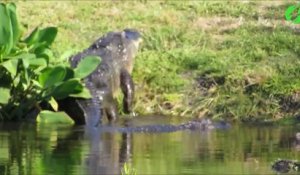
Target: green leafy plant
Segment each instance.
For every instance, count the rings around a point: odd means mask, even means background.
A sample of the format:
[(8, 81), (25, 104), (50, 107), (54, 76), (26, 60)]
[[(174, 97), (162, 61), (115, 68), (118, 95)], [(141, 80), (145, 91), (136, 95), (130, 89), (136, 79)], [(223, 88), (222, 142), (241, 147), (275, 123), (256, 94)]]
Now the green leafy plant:
[[(84, 98), (91, 98), (89, 92), (84, 86), (81, 80), (92, 72), (100, 62), (99, 57), (94, 56), (90, 56), (82, 60), (77, 68), (73, 69), (63, 64), (53, 64), (55, 58), (50, 47), (54, 40), (57, 34), (57, 27), (48, 27), (41, 29), (37, 27), (24, 39), (21, 38), (22, 34), (22, 29), (17, 17), (16, 8), (15, 3), (0, 3), (0, 80), (0, 118), (4, 120), (14, 120), (23, 119), (27, 117), (35, 117), (42, 109), (40, 104), (43, 102), (51, 105), (54, 110), (58, 109), (56, 101), (70, 96)], [(48, 113), (44, 113), (43, 117)]]

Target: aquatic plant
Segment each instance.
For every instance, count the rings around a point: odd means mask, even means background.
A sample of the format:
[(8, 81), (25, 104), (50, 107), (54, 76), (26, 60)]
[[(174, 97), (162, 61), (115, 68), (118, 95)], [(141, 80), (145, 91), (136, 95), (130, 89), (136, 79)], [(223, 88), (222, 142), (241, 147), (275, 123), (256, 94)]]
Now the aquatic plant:
[(0, 119), (5, 120), (17, 120), (35, 117), (41, 110), (41, 103), (49, 104), (54, 110), (58, 109), (56, 100), (65, 98), (71, 96), (86, 98), (90, 98), (90, 94), (81, 81), (81, 80), (95, 69), (100, 60), (98, 57), (89, 57), (82, 61), (76, 69), (72, 69), (69, 65), (64, 62), (57, 62), (53, 52), (50, 47), (57, 35), (57, 27), (48, 27), (44, 28), (36, 27), (28, 36), (23, 39), (24, 28), (20, 24), (16, 10), (16, 5), (13, 3), (0, 3), (0, 80)]

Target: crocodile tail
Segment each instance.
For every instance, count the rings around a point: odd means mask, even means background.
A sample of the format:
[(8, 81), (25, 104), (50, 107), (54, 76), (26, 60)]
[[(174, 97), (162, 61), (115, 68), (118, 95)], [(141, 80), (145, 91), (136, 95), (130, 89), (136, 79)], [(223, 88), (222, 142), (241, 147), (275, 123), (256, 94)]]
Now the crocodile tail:
[(162, 133), (173, 132), (186, 129), (183, 125), (147, 125), (143, 126), (127, 127), (103, 126), (102, 125), (99, 129), (103, 132), (112, 132), (129, 133)]
[(91, 99), (78, 99), (78, 102), (81, 108), (85, 113), (85, 118), (87, 127), (88, 126), (96, 126), (100, 124), (102, 119), (101, 108), (100, 100), (97, 98), (96, 94), (96, 90), (91, 82), (87, 82), (87, 80), (85, 83), (87, 88), (89, 89), (92, 97)]
[(148, 125), (146, 126), (141, 126), (130, 128), (118, 128), (118, 132), (124, 132), (128, 133), (137, 132), (156, 133), (158, 132), (161, 133), (161, 132), (164, 133), (172, 132), (187, 129), (180, 125)]

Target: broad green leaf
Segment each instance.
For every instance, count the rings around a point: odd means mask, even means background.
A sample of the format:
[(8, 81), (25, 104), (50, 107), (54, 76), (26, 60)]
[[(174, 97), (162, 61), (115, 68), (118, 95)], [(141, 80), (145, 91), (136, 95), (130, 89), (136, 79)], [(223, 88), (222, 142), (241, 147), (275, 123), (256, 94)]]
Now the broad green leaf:
[(6, 88), (0, 88), (0, 103), (3, 104), (7, 104), (10, 98), (10, 89)]
[(39, 77), (39, 81), (42, 86), (46, 88), (54, 85), (63, 81), (65, 76), (66, 72), (65, 68), (62, 66), (55, 66), (57, 67), (48, 68), (41, 73)]
[(71, 79), (67, 81), (62, 83), (56, 87), (55, 88), (52, 93), (52, 96), (56, 99), (62, 99), (67, 97), (71, 94), (75, 94), (81, 92), (83, 88), (83, 86), (80, 82), (80, 80), (76, 79)]
[(24, 42), (28, 44), (28, 45), (32, 45), (36, 42), (38, 42), (39, 36), (39, 27), (36, 27), (30, 34), (27, 38), (24, 39)]
[(40, 112), (37, 118), (37, 122), (40, 123), (59, 124), (57, 123), (68, 124), (74, 124), (74, 122), (66, 113), (62, 112), (55, 112), (44, 110)]
[(47, 62), (46, 59), (42, 58), (39, 58), (35, 59), (31, 59), (27, 60), (30, 66), (41, 66), (46, 67), (47, 66)]
[(88, 56), (84, 58), (79, 62), (79, 63), (76, 69), (75, 70), (75, 77), (81, 79), (87, 76), (93, 72), (97, 67), (100, 64), (101, 60), (99, 57), (95, 56)]
[(16, 10), (16, 5), (13, 3), (8, 3), (6, 7), (7, 7), (8, 13), (10, 17), (11, 26), (13, 37), (13, 45), (15, 45), (20, 38), (20, 26), (17, 15)]
[(1, 3), (0, 6), (0, 45), (1, 51), (0, 49), (0, 54), (3, 55), (8, 54), (11, 49), (13, 45), (13, 37), (10, 19), (8, 11), (5, 4)]
[(80, 93), (74, 94), (70, 94), (69, 96), (78, 98), (91, 99), (92, 97), (90, 91), (86, 88), (84, 87), (82, 91)]
[(36, 55), (31, 53), (22, 52), (18, 54), (13, 56), (7, 56), (3, 58), (5, 59), (32, 59), (36, 58)]
[(56, 27), (49, 27), (45, 28), (41, 30), (40, 29), (39, 42), (45, 42), (49, 47), (52, 44), (56, 37), (57, 33), (57, 31), (58, 31)]
[(35, 58), (35, 54), (26, 53), (22, 53), (22, 54), (17, 55), (13, 57), (10, 57), (10, 59), (21, 59), (24, 67), (26, 69), (28, 68), (30, 64), (30, 60), (34, 59)]
[(9, 20), (10, 22), (9, 16), (6, 10), (5, 4), (2, 4), (1, 2), (0, 7), (0, 22), (1, 20), (0, 25), (0, 45), (6, 45), (10, 38)]
[(30, 62), (29, 64), (29, 59), (22, 59), (22, 62), (25, 69), (28, 69)]
[(50, 46), (53, 42), (54, 41), (57, 34), (57, 28), (55, 27), (48, 27), (40, 30), (38, 26), (24, 41), (30, 45), (34, 45), (34, 49), (42, 45), (40, 44), (45, 44), (46, 47)]
[(16, 76), (17, 71), (18, 59), (11, 59), (13, 60), (8, 60), (0, 64), (1, 65), (6, 68), (9, 73), (10, 71), (11, 76), (14, 77)]
[(75, 78), (74, 75), (75, 74), (73, 69), (69, 67), (66, 67), (66, 74), (64, 80), (64, 81), (68, 81), (67, 80)]
[(35, 70), (33, 70), (35, 74), (41, 74), (39, 73), (47, 67), (47, 63), (46, 59), (42, 58), (39, 58), (35, 59), (27, 60), (29, 64), (30, 67), (34, 69)]
[(49, 61), (52, 57), (53, 59), (53, 54), (52, 50), (49, 49), (44, 46), (42, 46), (37, 48), (36, 48), (34, 53), (38, 56), (36, 57), (41, 57), (46, 59), (47, 61), (48, 64), (49, 62)]
[(54, 98), (52, 96), (49, 101), (49, 103), (54, 110), (54, 111), (58, 111), (58, 104)]

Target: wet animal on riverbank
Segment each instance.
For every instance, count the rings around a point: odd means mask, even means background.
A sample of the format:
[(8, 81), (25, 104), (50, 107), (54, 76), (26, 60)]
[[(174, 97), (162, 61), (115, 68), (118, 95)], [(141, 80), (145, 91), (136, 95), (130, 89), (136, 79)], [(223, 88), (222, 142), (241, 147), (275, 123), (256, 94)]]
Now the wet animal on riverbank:
[(134, 58), (137, 53), (141, 39), (141, 36), (139, 32), (133, 29), (126, 29), (120, 32), (110, 32), (105, 35), (93, 43), (90, 47), (74, 56), (70, 58), (71, 67), (76, 68), (79, 62), (85, 57), (90, 55), (95, 56), (101, 56), (101, 62), (96, 69), (89, 76), (84, 79), (85, 86), (89, 89), (92, 96), (90, 100), (69, 97), (63, 100), (59, 101), (60, 110), (64, 111), (79, 125), (84, 124), (94, 126), (100, 124), (103, 116), (107, 116), (108, 120), (112, 121), (116, 120), (118, 116), (116, 99), (115, 101), (116, 92), (121, 89), (124, 95), (123, 104), (124, 113), (132, 113), (132, 105), (134, 97), (134, 84), (130, 74), (131, 74), (134, 62)]
[(123, 104), (124, 112), (128, 113), (132, 112), (132, 104), (134, 96), (134, 84), (130, 75), (133, 68), (134, 58), (137, 53), (139, 45), (142, 36), (135, 30), (131, 29), (125, 29), (124, 31), (118, 32), (111, 32), (102, 37), (92, 44), (89, 48), (74, 56), (70, 60), (71, 66), (75, 68), (83, 58), (89, 55), (94, 55), (99, 56), (103, 59), (94, 72), (84, 79), (86, 87), (90, 90), (92, 97), (90, 100), (75, 98), (69, 98), (59, 101), (60, 110), (64, 111), (74, 120), (76, 124), (86, 124), (88, 129), (92, 132), (120, 132), (124, 133), (141, 132), (173, 132), (181, 130), (208, 130), (214, 128), (228, 128), (228, 124), (224, 122), (222, 123), (214, 123), (208, 119), (194, 120), (177, 125), (157, 125), (135, 126), (118, 127), (111, 125), (102, 125), (98, 127), (94, 127), (101, 123), (102, 116), (106, 115), (109, 121), (113, 121), (117, 119), (117, 105), (114, 98), (117, 90), (121, 89), (124, 95)]

